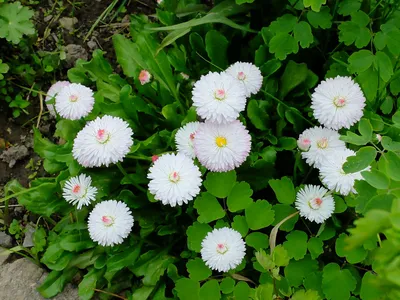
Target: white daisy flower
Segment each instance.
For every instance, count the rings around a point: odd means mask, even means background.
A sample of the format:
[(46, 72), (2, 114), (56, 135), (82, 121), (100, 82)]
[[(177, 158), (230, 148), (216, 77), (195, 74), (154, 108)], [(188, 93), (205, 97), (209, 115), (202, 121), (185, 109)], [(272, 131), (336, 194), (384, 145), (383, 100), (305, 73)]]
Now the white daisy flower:
[(67, 86), (66, 86), (57, 94), (55, 104), (55, 108), (59, 115), (64, 118), (72, 120), (77, 120), (88, 115), (92, 111), (95, 101), (93, 95), (93, 91), (89, 88), (80, 84), (73, 83)]
[(189, 122), (182, 127), (178, 130), (175, 136), (175, 141), (177, 146), (178, 152), (183, 154), (193, 159), (195, 158), (195, 155), (193, 145), (193, 141), (195, 137), (195, 134), (197, 130), (200, 123), (198, 122)]
[(244, 86), (240, 84), (231, 76), (225, 73), (217, 73), (213, 72), (201, 77), (195, 84), (192, 92), (193, 96), (193, 105), (196, 109), (198, 115), (203, 119), (220, 124), (225, 124), (234, 121), (239, 117), (239, 113), (245, 109), (246, 97)]
[(130, 147), (133, 145), (133, 141), (132, 137), (133, 133), (128, 123), (120, 118), (111, 116), (105, 115), (87, 123), (85, 127), (78, 133), (74, 141), (73, 150), (73, 156), (83, 167), (99, 167), (103, 165), (108, 167), (110, 164), (122, 161), (126, 154), (130, 151)]
[(201, 173), (199, 169), (190, 158), (183, 154), (173, 154), (169, 153), (161, 156), (156, 160), (150, 168), (147, 176), (150, 180), (149, 185), (149, 190), (154, 196), (156, 200), (160, 200), (165, 205), (170, 205), (174, 208), (177, 204), (179, 205), (186, 204), (199, 194), (201, 183), (202, 185)]
[(228, 68), (225, 72), (230, 75), (238, 79), (244, 87), (246, 92), (246, 97), (248, 97), (252, 94), (256, 94), (261, 88), (263, 80), (263, 77), (258, 67), (251, 63), (241, 62), (236, 62)]
[(249, 133), (241, 122), (236, 120), (231, 123), (218, 125), (214, 123), (208, 122), (200, 124), (196, 133), (196, 136), (193, 142), (194, 146), (195, 154), (201, 164), (209, 170), (216, 172), (226, 172), (234, 169), (240, 166), (246, 159), (250, 152), (251, 146), (251, 137)]
[(123, 241), (130, 233), (134, 223), (134, 219), (131, 212), (128, 207), (124, 202), (113, 200), (107, 200), (97, 204), (89, 215), (88, 224), (88, 228), (91, 239), (103, 246), (111, 246), (122, 243)]
[(296, 198), (295, 207), (299, 210), (300, 216), (304, 217), (309, 220), (318, 223), (322, 223), (326, 220), (333, 214), (335, 207), (334, 199), (331, 194), (327, 194), (328, 190), (320, 186), (312, 185), (306, 185), (297, 193)]
[(144, 85), (150, 82), (151, 81), (151, 77), (152, 77), (150, 73), (146, 70), (141, 70), (141, 71), (138, 78), (142, 86), (143, 85)]
[(71, 83), (68, 81), (58, 81), (51, 86), (46, 95), (45, 102), (50, 114), (52, 117), (56, 117), (55, 105), (55, 101), (53, 104), (47, 103), (50, 101), (55, 98), (56, 95), (66, 86), (70, 85)]
[(63, 191), (63, 196), (65, 200), (73, 205), (77, 204), (77, 209), (81, 209), (83, 205), (88, 206), (91, 201), (95, 200), (97, 192), (97, 188), (92, 186), (91, 187), (92, 182), (91, 177), (84, 174), (74, 177), (70, 178), (65, 184)]
[(208, 233), (201, 243), (201, 256), (206, 265), (213, 270), (216, 270), (220, 272), (226, 272), (237, 267), (242, 261), (245, 256), (246, 247), (244, 242), (240, 233), (230, 228), (224, 227), (225, 228), (216, 229)]
[(337, 131), (317, 126), (306, 130), (299, 136), (297, 143), (300, 149), (307, 152), (301, 152), (302, 156), (310, 166), (314, 166), (318, 169), (321, 163), (327, 159), (330, 155), (334, 155), (333, 151), (340, 151), (346, 149), (345, 143), (339, 139), (340, 135)]
[(363, 180), (361, 172), (368, 170), (370, 170), (370, 166), (363, 170), (358, 172), (346, 174), (342, 169), (343, 165), (346, 161), (349, 156), (354, 156), (355, 152), (348, 149), (337, 151), (338, 152), (332, 152), (332, 155), (325, 161), (321, 164), (320, 168), (320, 175), (322, 183), (329, 189), (337, 192), (345, 196), (351, 192), (355, 194), (357, 193), (354, 187), (355, 180)]
[(325, 81), (323, 81), (316, 87), (314, 92), (312, 95), (312, 103), (311, 108), (313, 109), (314, 117), (322, 124), (326, 127), (337, 130), (343, 128), (348, 128), (360, 120), (363, 115), (363, 110), (366, 100), (360, 87), (360, 86), (349, 77), (344, 77), (338, 76), (335, 78), (329, 78)]

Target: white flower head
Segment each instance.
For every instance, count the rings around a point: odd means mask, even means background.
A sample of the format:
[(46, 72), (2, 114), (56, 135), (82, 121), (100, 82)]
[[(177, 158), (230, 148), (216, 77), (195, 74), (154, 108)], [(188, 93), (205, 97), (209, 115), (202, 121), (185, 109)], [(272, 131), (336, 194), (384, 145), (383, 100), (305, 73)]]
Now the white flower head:
[(331, 153), (332, 154), (328, 159), (321, 164), (320, 168), (320, 175), (322, 183), (329, 189), (337, 192), (345, 196), (351, 192), (356, 194), (357, 193), (354, 187), (355, 180), (363, 180), (361, 173), (362, 172), (370, 169), (372, 167), (369, 166), (363, 170), (358, 172), (346, 174), (343, 170), (343, 165), (346, 161), (348, 157), (356, 155), (354, 151), (347, 149)]
[(87, 123), (85, 127), (78, 133), (74, 141), (73, 150), (73, 156), (83, 167), (99, 167), (103, 165), (108, 167), (110, 164), (122, 161), (126, 154), (130, 151), (130, 147), (133, 145), (133, 141), (132, 137), (133, 133), (128, 123), (120, 118), (111, 116), (105, 115)]
[(307, 185), (297, 193), (296, 198), (295, 207), (299, 210), (300, 216), (304, 217), (311, 221), (318, 223), (322, 223), (332, 215), (334, 211), (335, 207), (334, 198), (330, 195), (327, 194), (328, 190), (320, 186), (312, 185)]
[(182, 127), (178, 130), (175, 136), (175, 141), (177, 146), (178, 152), (183, 154), (193, 159), (195, 158), (195, 155), (193, 145), (193, 141), (195, 137), (196, 132), (200, 123), (198, 122), (189, 122)]
[(150, 82), (151, 81), (151, 77), (152, 77), (150, 73), (146, 70), (141, 70), (141, 71), (138, 78), (142, 86), (143, 85), (144, 85)]
[(50, 114), (52, 117), (56, 117), (55, 105), (55, 101), (53, 104), (47, 103), (50, 101), (55, 98), (56, 95), (65, 87), (71, 84), (69, 81), (58, 81), (51, 86), (46, 95), (45, 102)]
[(225, 73), (220, 73), (212, 72), (202, 77), (195, 84), (192, 92), (193, 105), (196, 109), (198, 115), (203, 119), (220, 124), (225, 124), (234, 121), (239, 117), (239, 113), (245, 109), (246, 101), (246, 95), (244, 86), (238, 83), (238, 81), (231, 76)]
[(246, 159), (250, 153), (251, 145), (251, 137), (249, 133), (241, 122), (236, 120), (229, 124), (223, 124), (219, 125), (211, 122), (201, 123), (198, 128), (194, 141), (195, 154), (201, 164), (209, 170), (216, 172), (225, 172), (230, 171), (240, 166)]
[(95, 200), (97, 192), (97, 188), (92, 186), (91, 187), (92, 182), (91, 177), (84, 174), (74, 177), (70, 178), (65, 184), (63, 191), (63, 196), (65, 200), (73, 205), (77, 204), (77, 209), (81, 209), (83, 205), (84, 206), (88, 206), (91, 201)]
[(342, 128), (348, 128), (360, 120), (363, 115), (363, 110), (366, 100), (360, 87), (360, 86), (349, 77), (344, 77), (338, 76), (334, 78), (329, 78), (319, 84), (312, 95), (312, 102), (311, 107), (313, 110), (314, 117), (327, 128), (338, 130)]
[(56, 110), (61, 117), (72, 120), (77, 120), (88, 115), (92, 111), (95, 101), (93, 95), (93, 91), (89, 88), (80, 84), (73, 83), (67, 86), (66, 86), (58, 93), (56, 97), (55, 106)]
[(305, 130), (299, 137), (297, 143), (300, 149), (307, 152), (302, 152), (301, 154), (308, 164), (317, 168), (330, 156), (335, 154), (331, 151), (340, 151), (346, 149), (345, 143), (339, 139), (341, 134), (334, 130), (316, 126), (312, 128)]
[(244, 86), (246, 93), (246, 97), (248, 97), (252, 94), (256, 94), (261, 88), (263, 80), (263, 77), (258, 67), (251, 63), (241, 62), (236, 62), (228, 68), (225, 72), (239, 80), (240, 83)]
[(244, 242), (240, 233), (230, 228), (224, 227), (225, 228), (216, 229), (208, 233), (201, 243), (201, 256), (206, 265), (213, 270), (216, 270), (220, 272), (226, 272), (237, 267), (242, 261), (245, 255), (246, 248)]
[(113, 200), (107, 200), (97, 204), (89, 215), (88, 224), (88, 228), (91, 239), (103, 246), (111, 246), (122, 243), (123, 241), (130, 233), (134, 223), (134, 219), (128, 207), (124, 202)]
[(199, 169), (190, 158), (183, 154), (173, 154), (169, 153), (158, 157), (150, 168), (147, 176), (150, 180), (149, 185), (149, 190), (154, 196), (156, 200), (160, 200), (165, 205), (169, 205), (173, 207), (179, 205), (186, 204), (199, 194), (201, 183), (202, 185), (201, 173)]

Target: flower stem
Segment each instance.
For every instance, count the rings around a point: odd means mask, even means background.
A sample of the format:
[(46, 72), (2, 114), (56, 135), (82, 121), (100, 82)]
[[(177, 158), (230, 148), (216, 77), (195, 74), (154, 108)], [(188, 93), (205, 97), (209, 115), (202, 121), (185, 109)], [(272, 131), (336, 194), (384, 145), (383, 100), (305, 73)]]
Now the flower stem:
[(139, 190), (145, 193), (147, 193), (147, 190), (139, 185), (135, 182), (133, 181), (131, 177), (126, 171), (123, 167), (121, 163), (119, 162), (116, 164), (121, 173), (130, 180), (131, 184), (133, 185)]
[(149, 157), (142, 156), (132, 155), (128, 155), (125, 157), (132, 159), (143, 160), (147, 161), (151, 161), (151, 158)]

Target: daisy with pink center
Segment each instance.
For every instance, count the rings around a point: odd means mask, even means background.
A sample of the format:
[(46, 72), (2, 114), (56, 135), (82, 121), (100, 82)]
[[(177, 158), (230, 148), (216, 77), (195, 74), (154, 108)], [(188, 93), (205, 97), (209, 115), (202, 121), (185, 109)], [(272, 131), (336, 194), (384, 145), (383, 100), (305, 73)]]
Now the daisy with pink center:
[(124, 202), (113, 200), (108, 200), (97, 204), (90, 214), (88, 221), (88, 228), (91, 239), (103, 246), (111, 246), (122, 243), (125, 238), (127, 238), (134, 224), (134, 219), (131, 212), (128, 207)]
[(138, 78), (142, 86), (143, 85), (144, 85), (150, 82), (151, 81), (151, 77), (152, 77), (150, 73), (146, 70), (141, 70), (141, 71)]
[[(55, 104), (55, 97), (56, 97), (58, 93), (60, 93), (63, 88), (70, 85), (71, 83), (68, 81), (58, 81), (51, 86), (46, 95), (45, 102), (50, 114), (52, 117), (56, 117)], [(53, 104), (47, 103), (54, 99), (54, 103)]]
[(241, 62), (236, 62), (228, 68), (225, 72), (235, 78), (242, 84), (245, 89), (246, 93), (246, 97), (250, 97), (252, 94), (256, 94), (261, 88), (263, 81), (263, 77), (258, 67), (251, 63)]
[(309, 220), (318, 223), (322, 223), (332, 215), (334, 211), (335, 207), (334, 199), (332, 195), (328, 194), (328, 190), (320, 186), (310, 185), (306, 185), (297, 193), (296, 198), (295, 207), (299, 210), (300, 216), (304, 217)]
[(74, 177), (70, 178), (65, 184), (63, 190), (63, 196), (65, 200), (73, 205), (77, 204), (77, 209), (81, 209), (83, 205), (84, 206), (88, 206), (95, 198), (97, 193), (97, 189), (98, 188), (91, 186), (92, 182), (91, 177), (84, 174)]
[(178, 130), (175, 136), (175, 140), (177, 148), (179, 153), (182, 153), (187, 156), (193, 159), (195, 158), (195, 155), (193, 145), (193, 140), (194, 142), (196, 132), (200, 124), (199, 122), (189, 122), (182, 127)]
[(133, 145), (133, 141), (132, 137), (133, 133), (128, 123), (120, 118), (106, 115), (107, 116), (99, 117), (92, 121), (87, 123), (85, 127), (80, 131), (74, 141), (73, 150), (72, 150), (74, 158), (84, 167), (99, 167), (103, 165), (108, 166), (111, 164), (122, 161), (125, 156), (130, 151), (130, 147)]

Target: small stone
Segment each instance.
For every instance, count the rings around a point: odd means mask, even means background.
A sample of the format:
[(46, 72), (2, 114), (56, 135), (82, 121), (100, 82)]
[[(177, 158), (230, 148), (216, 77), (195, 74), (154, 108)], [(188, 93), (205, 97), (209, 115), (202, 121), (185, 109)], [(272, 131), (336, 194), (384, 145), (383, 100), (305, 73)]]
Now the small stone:
[(25, 235), (23, 243), (23, 247), (28, 248), (32, 247), (34, 246), (33, 239), (33, 235), (36, 229), (29, 223), (25, 228)]
[(97, 49), (98, 47), (97, 43), (92, 39), (93, 40), (91, 40), (87, 43), (88, 47), (92, 50)]
[(1, 247), (10, 248), (12, 247), (12, 237), (8, 235), (4, 232), (0, 232), (0, 245)]
[(74, 17), (72, 18), (67, 17), (63, 17), (59, 19), (60, 26), (71, 32), (74, 30), (74, 26), (77, 22), (78, 24), (78, 19)]
[(68, 67), (73, 67), (76, 61), (76, 60), (80, 59), (87, 60), (88, 58), (88, 54), (86, 50), (81, 46), (76, 44), (70, 44), (65, 47), (66, 57), (66, 63), (70, 66)]
[(28, 156), (29, 154), (28, 148), (24, 145), (17, 145), (11, 147), (6, 150), (0, 155), (0, 159), (5, 162), (8, 163), (10, 168), (13, 168), (16, 162)]

